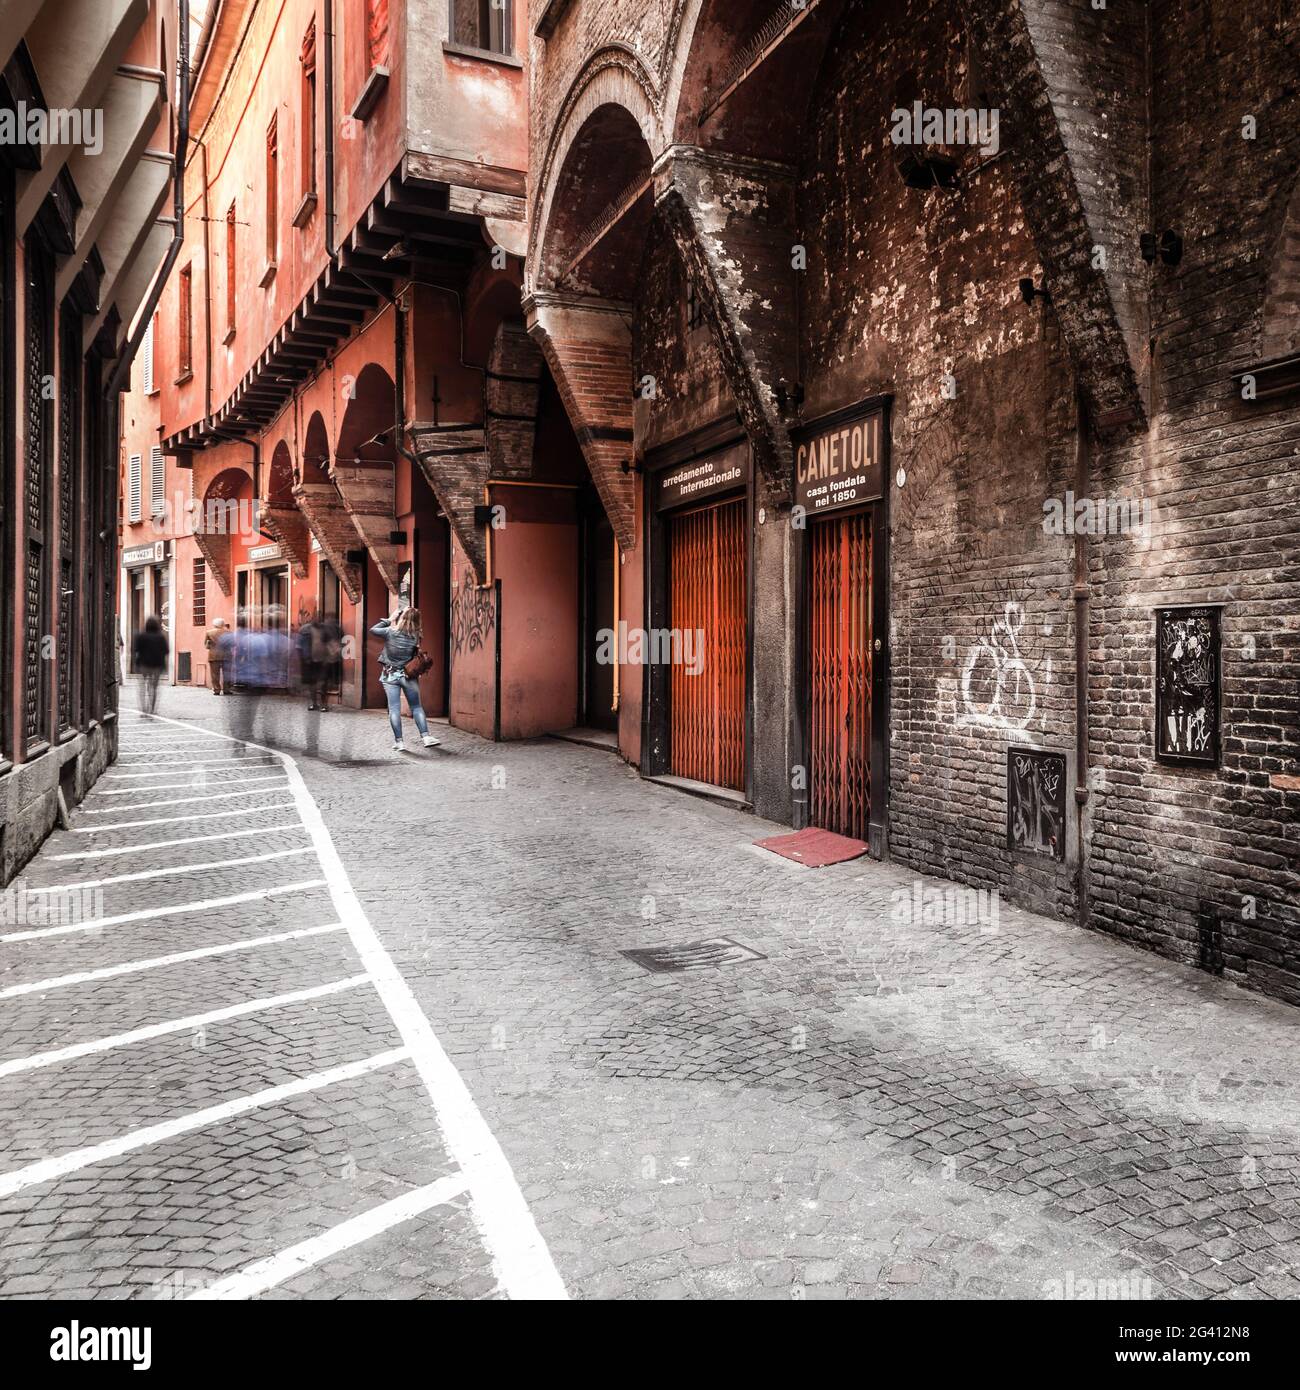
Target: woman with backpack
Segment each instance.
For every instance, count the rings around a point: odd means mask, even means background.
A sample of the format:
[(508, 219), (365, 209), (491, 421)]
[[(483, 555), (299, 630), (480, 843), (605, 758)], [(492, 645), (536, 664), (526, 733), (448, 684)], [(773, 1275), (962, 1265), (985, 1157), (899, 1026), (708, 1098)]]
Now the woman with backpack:
[(438, 746), (441, 742), (429, 732), (418, 686), (418, 677), (430, 668), (432, 662), (420, 649), (422, 629), (418, 610), (408, 606), (390, 619), (381, 619), (371, 630), (372, 634), (384, 638), (384, 648), (380, 656), (381, 682), (384, 687), (394, 741), (394, 751), (404, 751), (401, 716), (401, 695), (405, 693), (409, 711), (426, 747)]

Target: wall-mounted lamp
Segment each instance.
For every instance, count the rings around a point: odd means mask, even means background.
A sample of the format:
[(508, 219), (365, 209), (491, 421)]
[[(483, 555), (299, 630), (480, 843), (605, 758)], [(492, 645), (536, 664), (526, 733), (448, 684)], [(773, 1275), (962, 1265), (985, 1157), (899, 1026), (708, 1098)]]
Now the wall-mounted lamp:
[(1019, 288), (1021, 296), (1026, 304), (1031, 306), (1036, 298), (1042, 298), (1046, 303), (1051, 303), (1051, 293), (1044, 288), (1035, 286), (1032, 279), (1027, 277), (1019, 279)]
[(389, 248), (382, 254), (381, 260), (388, 261), (400, 258), (405, 258), (409, 255), (409, 251), (406, 242), (400, 239)]
[(634, 472), (638, 474), (643, 473), (643, 467), (639, 462), (635, 463), (625, 459), (620, 461), (620, 469), (625, 475)]

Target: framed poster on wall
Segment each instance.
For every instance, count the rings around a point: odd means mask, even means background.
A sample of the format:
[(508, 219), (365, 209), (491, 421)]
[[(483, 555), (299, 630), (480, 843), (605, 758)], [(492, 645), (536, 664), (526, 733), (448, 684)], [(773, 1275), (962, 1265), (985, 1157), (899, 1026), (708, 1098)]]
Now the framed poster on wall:
[(1200, 606), (1156, 609), (1155, 700), (1155, 755), (1158, 761), (1179, 765), (1217, 766), (1220, 760), (1221, 726), (1221, 613), (1218, 607)]

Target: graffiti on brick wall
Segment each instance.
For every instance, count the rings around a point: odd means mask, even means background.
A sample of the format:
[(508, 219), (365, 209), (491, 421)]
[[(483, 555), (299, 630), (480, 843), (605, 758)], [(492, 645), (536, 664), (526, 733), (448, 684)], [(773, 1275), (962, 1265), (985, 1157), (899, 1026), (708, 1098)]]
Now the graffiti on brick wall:
[(1020, 637), (1025, 625), (1025, 615), (1021, 603), (1007, 601), (1000, 614), (992, 617), (987, 629), (967, 651), (960, 680), (962, 707), (958, 721), (959, 725), (974, 725), (994, 728), (1004, 732), (1020, 732), (1028, 727), (1035, 713), (1037, 698), (1035, 682), (1021, 653)]
[(1220, 724), (1219, 674), (1220, 664), (1220, 614), (1215, 607), (1157, 609), (1156, 616), (1156, 755), (1161, 761), (1215, 765), (1219, 761)]
[(496, 614), (494, 588), (479, 588), (471, 582), (463, 582), (453, 595), (450, 607), (451, 633), (453, 657), (479, 650), (485, 646), (495, 630)]
[(1009, 748), (1007, 754), (1007, 847), (1063, 860), (1065, 851), (1065, 812), (1066, 766), (1064, 755), (1032, 749)]
[(947, 419), (939, 418), (912, 424), (897, 456), (910, 458), (905, 485), (897, 495), (897, 554), (914, 547), (925, 558), (900, 596), (896, 612), (913, 650), (908, 665), (938, 667), (935, 684), (939, 721), (954, 729), (985, 731), (1035, 744), (1046, 725), (1054, 661), (1046, 650), (1053, 626), (1033, 617), (1036, 593), (1027, 577), (1005, 567), (990, 545), (988, 532), (961, 515), (970, 504), (951, 483), (967, 472), (962, 439)]

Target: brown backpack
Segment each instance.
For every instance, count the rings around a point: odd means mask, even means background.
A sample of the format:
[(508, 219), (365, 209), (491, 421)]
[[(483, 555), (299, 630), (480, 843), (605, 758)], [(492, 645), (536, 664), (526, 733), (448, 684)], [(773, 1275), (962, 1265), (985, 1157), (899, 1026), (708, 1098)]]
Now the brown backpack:
[(417, 679), (429, 671), (433, 665), (433, 659), (424, 649), (418, 648), (414, 656), (403, 667), (403, 675), (409, 679)]

